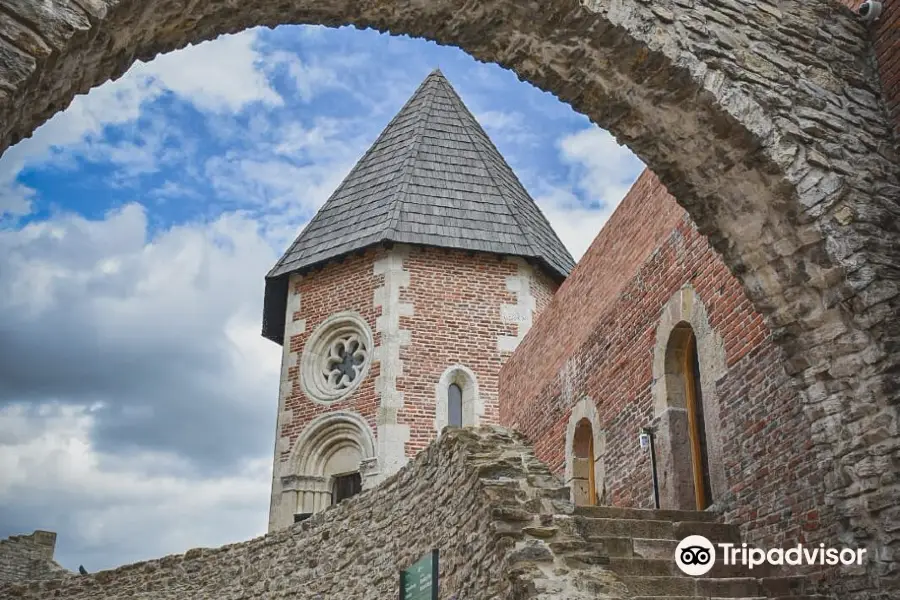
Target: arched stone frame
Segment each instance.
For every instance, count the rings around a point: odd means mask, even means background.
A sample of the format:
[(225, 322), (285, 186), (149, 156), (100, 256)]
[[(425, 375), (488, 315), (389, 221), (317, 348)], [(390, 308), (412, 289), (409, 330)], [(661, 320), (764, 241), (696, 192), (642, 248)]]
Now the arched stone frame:
[(485, 409), (483, 400), (479, 392), (476, 374), (466, 366), (459, 364), (447, 368), (441, 376), (435, 388), (436, 403), (435, 410), (435, 430), (440, 433), (449, 423), (448, 406), (448, 391), (451, 384), (455, 383), (462, 388), (462, 410), (463, 426), (477, 426), (484, 415)]
[(594, 479), (597, 504), (602, 505), (606, 503), (605, 469), (605, 433), (601, 428), (597, 410), (592, 399), (588, 397), (584, 397), (573, 406), (567, 425), (565, 445), (565, 483), (570, 489), (570, 498), (573, 503), (579, 504), (579, 492), (576, 488), (576, 457), (574, 452), (576, 431), (580, 422), (587, 421), (590, 425), (593, 437), (594, 461)]
[(704, 304), (691, 285), (687, 284), (672, 296), (662, 311), (656, 331), (656, 341), (653, 352), (653, 380), (651, 389), (654, 405), (655, 446), (661, 508), (695, 509), (694, 486), (690, 461), (686, 465), (683, 458), (691, 453), (682, 358), (680, 352), (683, 337), (690, 329), (695, 337), (700, 376), (700, 386), (705, 425), (710, 484), (714, 502), (722, 498), (727, 489), (724, 466), (723, 447), (716, 383), (726, 372), (726, 357), (723, 339), (711, 326)]
[(281, 490), (282, 522), (295, 513), (316, 513), (331, 505), (331, 491), (334, 476), (359, 471), (362, 477), (363, 489), (371, 488), (371, 479), (376, 475), (372, 468), (376, 458), (376, 440), (367, 422), (358, 414), (346, 411), (341, 411), (320, 416), (312, 420), (298, 437), (290, 456), (287, 467), (282, 469)]
[[(898, 351), (892, 342), (900, 337), (900, 290), (894, 270), (900, 262), (900, 247), (896, 246), (899, 162), (877, 75), (871, 38), (852, 10), (833, 0), (783, 0), (777, 3), (736, 2), (721, 10), (715, 3), (644, 2), (639, 0), (552, 0), (547, 6), (499, 0), (474, 11), (462, 0), (407, 3), (385, 0), (364, 3), (323, 0), (216, 2), (108, 0), (66, 3), (18, 2), (5, 15), (16, 36), (8, 36), (0, 77), (0, 151), (33, 132), (38, 125), (69, 104), (74, 95), (122, 74), (135, 61), (254, 26), (305, 23), (367, 27), (457, 46), (478, 60), (500, 64), (580, 111), (632, 149), (661, 179), (741, 282), (748, 297), (778, 335), (788, 373), (795, 377), (813, 426), (811, 440), (823, 465), (827, 465), (826, 494), (838, 513), (865, 507), (865, 527), (836, 523), (841, 532), (872, 548), (874, 557), (893, 540), (878, 515), (881, 495), (897, 494), (900, 483), (876, 484), (868, 469), (859, 469), (858, 439), (841, 432), (879, 429), (898, 439)], [(866, 459), (880, 456), (877, 438), (865, 442)], [(782, 25), (789, 19), (791, 43), (786, 42)], [(883, 567), (882, 559), (870, 561), (872, 574)], [(862, 496), (846, 493), (848, 489), (866, 489)], [(849, 407), (835, 414), (828, 406)]]

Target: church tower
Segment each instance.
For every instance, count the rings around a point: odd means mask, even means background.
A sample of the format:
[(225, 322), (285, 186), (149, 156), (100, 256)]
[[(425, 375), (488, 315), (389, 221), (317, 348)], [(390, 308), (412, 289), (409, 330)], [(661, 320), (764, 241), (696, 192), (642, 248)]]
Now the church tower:
[(283, 346), (269, 530), (281, 529), (375, 484), (397, 471), (448, 425), (463, 426), (498, 422), (498, 371), (575, 263), (551, 226), (444, 76), (436, 69), (423, 82), (266, 277), (263, 336)]

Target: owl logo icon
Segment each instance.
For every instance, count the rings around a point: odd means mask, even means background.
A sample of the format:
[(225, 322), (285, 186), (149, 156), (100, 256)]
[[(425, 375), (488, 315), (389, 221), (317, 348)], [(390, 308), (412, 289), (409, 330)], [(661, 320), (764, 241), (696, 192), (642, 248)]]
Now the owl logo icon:
[(680, 541), (675, 551), (675, 560), (677, 565), (682, 572), (691, 576), (700, 576), (709, 572), (715, 563), (715, 547), (707, 538), (697, 535), (691, 535)]

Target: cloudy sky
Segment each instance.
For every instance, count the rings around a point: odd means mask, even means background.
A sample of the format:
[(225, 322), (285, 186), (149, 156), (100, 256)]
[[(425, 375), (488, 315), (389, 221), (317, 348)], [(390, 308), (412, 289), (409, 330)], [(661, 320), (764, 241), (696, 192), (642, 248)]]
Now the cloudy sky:
[(251, 30), (137, 64), (121, 80), (96, 88), (0, 158), (0, 537), (42, 529), (58, 531), (57, 558), (68, 569), (98, 570), (200, 546), (216, 546), (265, 533), (279, 372), (279, 347), (260, 337), (264, 274), (427, 74), (439, 66), (521, 178), (577, 259), (643, 167), (639, 160), (578, 113), (497, 66), (479, 64), (458, 50), (372, 32), (294, 26)]

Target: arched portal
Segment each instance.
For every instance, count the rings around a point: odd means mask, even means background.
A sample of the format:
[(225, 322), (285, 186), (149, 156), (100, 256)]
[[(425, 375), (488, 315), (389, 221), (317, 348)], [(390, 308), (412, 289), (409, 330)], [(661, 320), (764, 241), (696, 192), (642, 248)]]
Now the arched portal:
[(283, 527), (291, 523), (296, 517), (304, 518), (358, 493), (365, 487), (364, 474), (364, 464), (375, 459), (375, 439), (370, 428), (363, 418), (356, 414), (342, 411), (323, 415), (310, 422), (300, 435), (289, 458), (288, 467), (282, 470), (284, 474), (275, 483), (280, 490), (279, 506), (270, 517), (270, 529)]
[(593, 440), (593, 433), (591, 423), (586, 419), (582, 419), (576, 424), (572, 450), (573, 458), (573, 489), (575, 504), (579, 506), (592, 506), (597, 504), (596, 484), (594, 475), (595, 461), (595, 452)]
[[(887, 547), (889, 538), (876, 513), (881, 502), (865, 495), (899, 492), (872, 489), (859, 468), (859, 441), (840, 432), (877, 430), (894, 440), (898, 435), (899, 351), (893, 341), (900, 338), (900, 285), (897, 274), (900, 202), (897, 155), (887, 111), (881, 97), (870, 38), (852, 11), (832, 0), (797, 0), (715, 3), (644, 2), (639, 0), (551, 0), (540, 4), (509, 0), (408, 2), (404, 0), (298, 0), (194, 1), (181, 0), (17, 1), (4, 9), (5, 26), (16, 33), (1, 40), (4, 58), (0, 71), (0, 151), (24, 137), (80, 93), (122, 74), (131, 64), (186, 45), (254, 26), (305, 23), (367, 27), (457, 46), (479, 60), (495, 62), (573, 106), (628, 146), (654, 171), (720, 253), (760, 313), (765, 315), (787, 357), (785, 366), (804, 392), (822, 464), (834, 465), (827, 492), (838, 513), (872, 505), (864, 524), (848, 530)], [(877, 460), (881, 435), (863, 443), (867, 458)], [(846, 489), (873, 490), (861, 496)], [(830, 406), (847, 407), (835, 415)]]
[(576, 506), (587, 506), (605, 503), (605, 470), (604, 466), (605, 440), (601, 430), (597, 411), (592, 399), (585, 396), (573, 406), (568, 421), (565, 446), (566, 456), (565, 483), (569, 487), (571, 500)]
[[(682, 322), (673, 329), (669, 342), (666, 359), (667, 388), (671, 398), (671, 406), (683, 409), (686, 419), (686, 432), (687, 446), (679, 448), (684, 451), (673, 457), (673, 465), (676, 469), (675, 478), (684, 482), (690, 481), (692, 507), (702, 511), (715, 501), (711, 484), (709, 453), (709, 443), (707, 439), (706, 418), (703, 407), (700, 367), (695, 334), (689, 324)], [(677, 445), (673, 450), (678, 451)]]
[(691, 285), (686, 285), (671, 297), (662, 312), (656, 332), (653, 368), (654, 424), (656, 431), (657, 472), (661, 508), (703, 510), (711, 506), (725, 494), (727, 488), (716, 384), (727, 368), (723, 338), (711, 327), (704, 304)]

